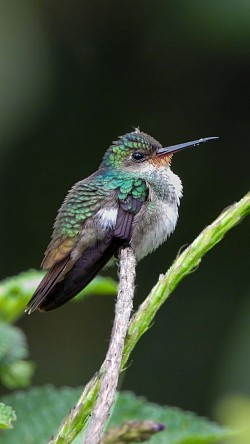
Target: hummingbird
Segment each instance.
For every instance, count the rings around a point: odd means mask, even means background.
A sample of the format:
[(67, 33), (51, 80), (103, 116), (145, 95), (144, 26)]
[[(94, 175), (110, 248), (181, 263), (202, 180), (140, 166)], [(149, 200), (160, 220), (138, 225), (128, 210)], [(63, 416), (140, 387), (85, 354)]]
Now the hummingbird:
[(130, 245), (138, 261), (157, 248), (174, 231), (178, 217), (178, 209), (182, 192), (182, 184), (180, 178), (172, 172), (170, 165), (173, 154), (192, 146), (218, 138), (210, 137), (168, 147), (164, 147), (151, 136), (136, 127), (134, 131), (119, 137), (107, 150), (97, 171), (88, 177), (76, 183), (69, 191), (56, 217), (51, 241), (48, 246), (41, 266), (47, 272), (32, 297), (26, 310), (30, 313), (36, 310), (50, 311), (64, 304), (80, 292), (117, 253), (122, 246)]

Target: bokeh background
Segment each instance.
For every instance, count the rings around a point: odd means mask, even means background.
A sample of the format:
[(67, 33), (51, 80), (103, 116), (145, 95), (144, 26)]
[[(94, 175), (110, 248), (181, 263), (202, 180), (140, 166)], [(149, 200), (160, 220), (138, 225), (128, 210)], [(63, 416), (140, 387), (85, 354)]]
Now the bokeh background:
[[(187, 244), (228, 205), (241, 198), (248, 189), (249, 170), (250, 70), (250, 2), (246, 0), (131, 1), (49, 0), (1, 1), (0, 14), (0, 179), (1, 208), (0, 227), (1, 257), (0, 278), (11, 276), (31, 268), (38, 268), (50, 237), (54, 217), (68, 189), (77, 181), (92, 173), (97, 167), (105, 150), (114, 139), (138, 125), (166, 146), (207, 136), (220, 136), (219, 141), (194, 148), (173, 157), (172, 169), (182, 178), (184, 189), (178, 226), (173, 236), (157, 252), (143, 260), (138, 266), (135, 308), (142, 301), (161, 273), (167, 269), (182, 246)], [(153, 326), (138, 344), (122, 383), (122, 388), (132, 390), (152, 401), (177, 406), (212, 416), (213, 406), (220, 397), (233, 392), (250, 395), (249, 223), (245, 220), (205, 257), (197, 271), (184, 280), (159, 313)], [(30, 347), (31, 358), (38, 363), (33, 384), (80, 385), (86, 383), (102, 362), (108, 345), (113, 316), (114, 300), (108, 297), (92, 297), (79, 304), (69, 304), (54, 312), (23, 317), (18, 324), (26, 333)], [(109, 272), (115, 278), (115, 270)]]

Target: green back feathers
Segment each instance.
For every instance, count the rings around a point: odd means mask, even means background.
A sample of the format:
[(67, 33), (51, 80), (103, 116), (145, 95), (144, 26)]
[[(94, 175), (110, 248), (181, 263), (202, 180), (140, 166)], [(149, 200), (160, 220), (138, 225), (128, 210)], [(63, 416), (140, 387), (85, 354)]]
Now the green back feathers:
[(78, 182), (69, 192), (63, 204), (58, 213), (54, 226), (54, 239), (58, 238), (63, 239), (67, 237), (74, 238), (81, 232), (83, 222), (87, 219), (95, 214), (98, 210), (104, 206), (106, 202), (116, 198), (120, 201), (125, 203), (128, 202), (128, 208), (130, 208), (130, 199), (135, 198), (139, 201), (143, 202), (148, 192), (146, 184), (142, 179), (129, 177), (122, 172), (118, 172), (114, 175), (113, 170), (100, 170), (88, 179)]

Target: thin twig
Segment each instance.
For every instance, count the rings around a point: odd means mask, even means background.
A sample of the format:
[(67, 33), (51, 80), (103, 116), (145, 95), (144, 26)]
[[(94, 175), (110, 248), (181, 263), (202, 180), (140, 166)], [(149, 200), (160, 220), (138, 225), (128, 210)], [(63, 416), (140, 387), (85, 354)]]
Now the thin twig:
[(110, 410), (115, 398), (119, 375), (125, 339), (133, 306), (134, 287), (135, 275), (135, 257), (133, 251), (130, 247), (120, 249), (119, 262), (119, 284), (117, 300), (115, 310), (115, 317), (108, 351), (105, 359), (104, 370), (100, 390), (87, 432), (84, 444), (99, 444), (104, 426), (109, 415)]

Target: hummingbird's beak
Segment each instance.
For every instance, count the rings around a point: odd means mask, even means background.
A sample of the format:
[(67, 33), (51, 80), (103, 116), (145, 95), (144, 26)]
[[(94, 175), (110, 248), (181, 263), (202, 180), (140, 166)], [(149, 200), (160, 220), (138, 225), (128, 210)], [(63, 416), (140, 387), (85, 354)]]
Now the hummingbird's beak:
[(198, 140), (193, 141), (175, 145), (173, 146), (159, 148), (156, 152), (156, 155), (160, 157), (163, 156), (170, 154), (173, 154), (177, 152), (187, 148), (188, 147), (198, 145), (201, 143), (204, 143), (211, 140), (218, 139), (218, 137), (210, 137), (206, 138), (202, 138)]

